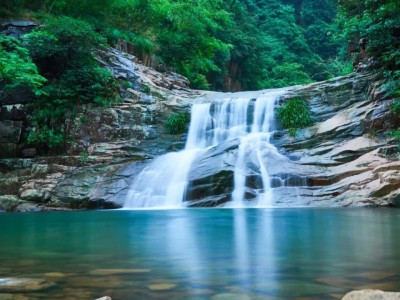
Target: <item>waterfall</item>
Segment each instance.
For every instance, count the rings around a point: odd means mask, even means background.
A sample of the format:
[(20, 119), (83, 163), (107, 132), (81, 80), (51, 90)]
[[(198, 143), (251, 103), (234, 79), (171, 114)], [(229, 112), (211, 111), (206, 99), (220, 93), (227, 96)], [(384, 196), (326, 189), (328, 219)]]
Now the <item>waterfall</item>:
[(192, 162), (200, 154), (224, 142), (236, 139), (239, 141), (236, 162), (234, 166), (234, 186), (230, 203), (225, 206), (231, 207), (248, 206), (250, 201), (244, 201), (247, 192), (246, 181), (249, 171), (249, 161), (257, 170), (262, 179), (262, 187), (258, 193), (256, 201), (251, 201), (250, 206), (271, 206), (272, 192), (268, 170), (268, 163), (272, 162), (277, 158), (282, 157), (270, 142), (270, 138), (274, 128), (274, 105), (279, 96), (283, 94), (283, 89), (259, 92), (243, 93), (217, 98), (207, 103), (193, 104), (191, 112), (191, 121), (186, 144), (184, 150), (167, 154), (157, 158), (146, 167), (135, 179), (128, 192), (124, 207), (128, 208), (149, 207), (172, 208), (182, 207), (189, 180), (189, 174)]

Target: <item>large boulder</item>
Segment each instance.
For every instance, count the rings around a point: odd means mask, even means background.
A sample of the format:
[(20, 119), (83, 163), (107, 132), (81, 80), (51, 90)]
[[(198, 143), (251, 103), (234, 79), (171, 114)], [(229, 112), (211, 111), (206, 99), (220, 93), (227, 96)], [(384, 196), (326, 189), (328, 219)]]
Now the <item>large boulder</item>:
[(365, 290), (353, 291), (346, 294), (342, 299), (343, 300), (400, 300), (400, 293), (398, 292), (389, 292), (378, 290), (367, 289)]

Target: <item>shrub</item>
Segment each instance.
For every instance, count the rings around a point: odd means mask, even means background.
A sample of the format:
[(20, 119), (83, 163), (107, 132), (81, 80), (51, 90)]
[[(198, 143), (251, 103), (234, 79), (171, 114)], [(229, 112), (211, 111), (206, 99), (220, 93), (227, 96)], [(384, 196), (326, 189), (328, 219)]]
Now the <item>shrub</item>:
[(311, 124), (312, 124), (312, 120), (309, 107), (303, 99), (297, 97), (292, 99), (291, 99), (279, 108), (278, 109), (277, 114), (280, 122), (284, 128), (288, 129), (291, 136), (295, 136), (298, 129), (303, 128)]
[(167, 130), (170, 134), (181, 134), (185, 132), (187, 128), (188, 123), (190, 122), (190, 118), (189, 114), (185, 113), (175, 113), (170, 115), (166, 121), (165, 126)]

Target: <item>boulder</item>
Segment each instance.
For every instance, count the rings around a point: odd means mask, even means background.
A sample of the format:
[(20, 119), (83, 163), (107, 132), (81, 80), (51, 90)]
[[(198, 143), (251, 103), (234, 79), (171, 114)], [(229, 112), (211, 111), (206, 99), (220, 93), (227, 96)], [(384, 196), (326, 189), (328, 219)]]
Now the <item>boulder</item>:
[(97, 182), (97, 181), (107, 168), (106, 166), (96, 166), (94, 167), (85, 167), (74, 170), (62, 176), (58, 182), (56, 187), (52, 191), (52, 198), (51, 196), (53, 202), (60, 202), (78, 208), (87, 207), (88, 202), (91, 194)]
[(343, 300), (400, 300), (400, 293), (398, 292), (385, 292), (380, 290), (376, 290), (369, 289), (365, 290), (353, 291), (346, 294), (342, 299)]
[(17, 196), (13, 195), (3, 195), (5, 196), (0, 196), (0, 211), (8, 211), (6, 212), (14, 211), (21, 203), (22, 202)]

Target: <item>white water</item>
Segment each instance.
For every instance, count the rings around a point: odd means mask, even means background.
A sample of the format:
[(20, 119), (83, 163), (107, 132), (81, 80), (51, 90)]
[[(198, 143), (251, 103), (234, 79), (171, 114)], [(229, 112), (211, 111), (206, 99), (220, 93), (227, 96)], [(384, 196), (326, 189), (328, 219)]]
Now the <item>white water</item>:
[[(283, 94), (284, 90), (271, 90), (260, 93), (243, 93), (245, 96), (235, 97), (235, 93), (228, 97), (216, 99), (209, 103), (194, 104), (192, 108), (190, 126), (185, 149), (179, 152), (169, 153), (156, 159), (139, 174), (130, 188), (124, 207), (129, 208), (147, 207), (174, 208), (182, 207), (188, 182), (188, 175), (191, 165), (197, 154), (221, 143), (233, 139), (240, 139), (239, 147), (234, 172), (234, 190), (232, 194), (232, 200), (227, 206), (231, 207), (254, 206), (271, 206), (272, 194), (268, 172), (268, 163), (272, 163), (275, 159), (281, 157), (277, 150), (270, 142), (270, 137), (273, 129), (274, 119), (274, 105), (277, 98)], [(249, 174), (248, 165), (249, 161), (258, 168), (262, 178), (263, 188), (257, 196), (257, 201), (244, 201), (246, 190), (246, 178)], [(255, 97), (255, 103), (251, 103)], [(252, 107), (252, 112), (248, 109)]]

